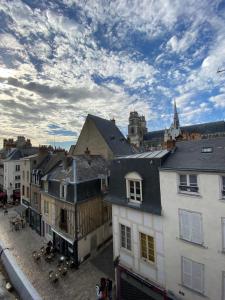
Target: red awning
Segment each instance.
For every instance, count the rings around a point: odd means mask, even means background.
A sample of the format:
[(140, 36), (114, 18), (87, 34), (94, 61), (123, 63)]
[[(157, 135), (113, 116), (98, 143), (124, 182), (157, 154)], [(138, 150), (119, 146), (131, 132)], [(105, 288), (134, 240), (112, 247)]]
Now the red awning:
[(4, 192), (0, 192), (0, 198), (3, 198), (7, 196), (8, 195)]

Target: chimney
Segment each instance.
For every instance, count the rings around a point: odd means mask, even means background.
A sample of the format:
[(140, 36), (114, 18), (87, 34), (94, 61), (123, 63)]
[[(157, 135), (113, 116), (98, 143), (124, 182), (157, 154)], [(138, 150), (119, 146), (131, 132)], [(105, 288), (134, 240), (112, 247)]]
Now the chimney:
[(168, 139), (165, 143), (165, 147), (163, 147), (169, 151), (174, 150), (176, 147), (176, 141), (171, 139), (169, 141)]
[(116, 122), (114, 118), (113, 117), (110, 121), (115, 125), (116, 125)]

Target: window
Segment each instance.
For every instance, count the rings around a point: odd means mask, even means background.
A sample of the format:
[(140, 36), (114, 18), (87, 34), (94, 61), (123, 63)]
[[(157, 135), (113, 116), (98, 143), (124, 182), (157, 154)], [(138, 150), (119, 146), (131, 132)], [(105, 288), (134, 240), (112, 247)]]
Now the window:
[(134, 172), (127, 174), (125, 177), (126, 181), (127, 197), (127, 198), (129, 201), (138, 203), (142, 202), (142, 180), (141, 176), (137, 173), (135, 172)]
[(35, 191), (33, 195), (34, 203), (36, 206), (38, 203), (37, 193)]
[(45, 228), (46, 234), (47, 234), (51, 236), (53, 236), (53, 232), (50, 225), (46, 223), (45, 224)]
[(29, 183), (29, 171), (27, 171), (27, 180)]
[(23, 184), (22, 189), (22, 194), (24, 197), (25, 193), (25, 188)]
[(183, 210), (180, 209), (179, 212), (180, 233), (180, 238), (197, 244), (203, 244), (203, 240), (202, 223), (202, 216), (200, 213)]
[(187, 192), (196, 193), (198, 192), (197, 175), (195, 174), (180, 174), (180, 181), (179, 190), (182, 192)]
[(44, 181), (44, 191), (47, 192), (48, 192), (48, 181)]
[(45, 200), (44, 201), (44, 214), (48, 214), (49, 212), (49, 202)]
[(182, 284), (187, 287), (195, 291), (202, 293), (204, 292), (204, 265), (200, 263), (196, 262), (184, 257), (182, 257)]
[(131, 231), (130, 227), (128, 227), (124, 225), (121, 224), (120, 226), (121, 234), (121, 247), (123, 248), (127, 248), (125, 249), (131, 250)]
[(63, 199), (67, 198), (66, 197), (66, 185), (65, 184), (61, 184), (60, 187), (60, 197)]
[(155, 250), (154, 241), (154, 237), (141, 233), (140, 232), (141, 248), (141, 257), (149, 261), (154, 263), (155, 261)]
[(222, 176), (222, 198), (225, 198), (225, 176)]
[(20, 171), (20, 165), (16, 165), (16, 171)]
[(222, 220), (222, 251), (224, 251), (225, 253), (225, 218), (220, 219)]
[(20, 180), (20, 175), (16, 175), (18, 176), (15, 176), (15, 180)]
[(25, 180), (25, 171), (23, 171), (22, 174), (23, 180)]
[(20, 183), (15, 183), (15, 189), (20, 189)]
[(27, 198), (29, 198), (29, 187), (27, 187)]
[(67, 216), (67, 210), (63, 209), (61, 209), (60, 214), (60, 221), (59, 225), (60, 229), (61, 229), (66, 232), (68, 231)]

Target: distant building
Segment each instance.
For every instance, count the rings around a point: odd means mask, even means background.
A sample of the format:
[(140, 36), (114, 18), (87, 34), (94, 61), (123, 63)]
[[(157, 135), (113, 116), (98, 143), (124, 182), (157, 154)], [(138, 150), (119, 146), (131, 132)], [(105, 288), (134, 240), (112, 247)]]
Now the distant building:
[(163, 225), (163, 216), (161, 204), (160, 194), (159, 173), (158, 169), (170, 153), (166, 150), (162, 150), (119, 157), (112, 161), (110, 169), (110, 180), (109, 193), (105, 199), (112, 205), (114, 262), (116, 266), (116, 273), (117, 299), (129, 300), (132, 299), (156, 299), (161, 300), (168, 299), (165, 287), (165, 253), (163, 243), (164, 238)]
[(148, 132), (146, 126), (146, 122), (143, 116), (139, 116), (137, 112), (132, 112), (130, 113), (128, 129), (128, 139), (130, 143), (134, 145), (138, 148), (147, 150), (160, 149), (164, 148), (167, 141), (170, 140), (180, 141), (181, 140), (191, 140), (206, 139), (210, 138), (215, 137), (225, 136), (225, 122), (221, 121), (197, 124), (186, 126), (180, 126), (179, 116), (177, 111), (176, 102), (174, 102), (174, 112), (173, 121), (169, 129)]
[(147, 130), (145, 118), (144, 116), (139, 116), (138, 112), (134, 111), (132, 112), (130, 112), (128, 130), (128, 139), (131, 144), (138, 148), (142, 146), (143, 146), (143, 138), (144, 136), (147, 132)]
[(13, 148), (31, 148), (32, 146), (30, 139), (25, 139), (25, 137), (23, 136), (19, 136), (18, 135), (17, 140), (15, 140), (10, 138), (8, 139), (4, 139), (3, 142), (3, 149), (5, 150), (9, 150)]
[(218, 299), (225, 299), (225, 266), (224, 262), (225, 244), (225, 137), (217, 138), (177, 142), (176, 147), (164, 163), (160, 169), (160, 177), (161, 199), (163, 214), (163, 223), (165, 258), (165, 277), (166, 287), (172, 299), (200, 300), (204, 298), (213, 300)]

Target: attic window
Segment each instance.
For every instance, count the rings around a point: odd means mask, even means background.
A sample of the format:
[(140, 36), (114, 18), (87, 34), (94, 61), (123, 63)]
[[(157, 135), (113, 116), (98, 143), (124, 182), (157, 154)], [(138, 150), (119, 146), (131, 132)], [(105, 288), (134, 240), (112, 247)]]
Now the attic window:
[(110, 138), (111, 140), (115, 140), (115, 136), (111, 136)]
[(201, 152), (204, 153), (212, 153), (213, 151), (213, 147), (203, 147)]

